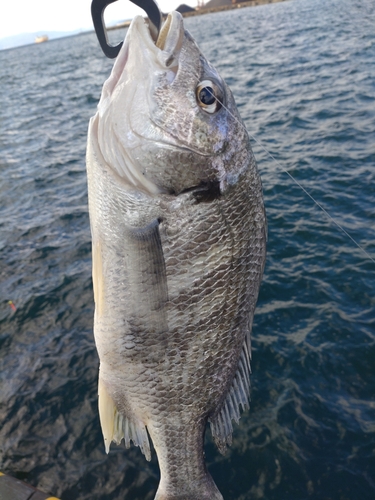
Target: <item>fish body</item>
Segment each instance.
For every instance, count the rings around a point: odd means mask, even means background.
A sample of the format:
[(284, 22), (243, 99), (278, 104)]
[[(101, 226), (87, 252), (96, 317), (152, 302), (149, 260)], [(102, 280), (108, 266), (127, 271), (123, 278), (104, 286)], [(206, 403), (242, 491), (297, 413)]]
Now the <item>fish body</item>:
[(223, 499), (204, 464), (203, 445), (206, 423), (210, 421), (212, 434), (222, 452), (231, 440), (233, 418), (238, 421), (240, 408), (247, 406), (249, 391), (251, 326), (265, 260), (266, 224), (261, 183), (246, 131), (239, 116), (230, 90), (202, 54), (189, 33), (184, 29), (181, 15), (176, 12), (169, 15), (156, 45), (142, 17), (133, 20), (111, 75), (104, 85), (97, 113), (90, 121), (87, 154), (90, 223), (92, 232), (93, 278), (95, 305), (94, 334), (100, 361), (99, 386), (99, 413), (107, 452), (112, 441), (120, 442), (123, 437), (127, 448), (132, 440), (150, 460), (149, 433), (157, 454), (162, 475), (155, 499), (212, 500)]

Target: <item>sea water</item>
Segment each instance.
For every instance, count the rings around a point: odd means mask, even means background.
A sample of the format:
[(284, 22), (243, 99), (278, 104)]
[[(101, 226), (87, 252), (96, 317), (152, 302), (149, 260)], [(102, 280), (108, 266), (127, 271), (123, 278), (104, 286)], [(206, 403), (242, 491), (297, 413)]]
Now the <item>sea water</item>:
[[(263, 182), (268, 221), (268, 249), (267, 262), (254, 323), (251, 410), (243, 414), (239, 426), (234, 425), (234, 441), (225, 458), (218, 453), (208, 434), (206, 446), (207, 466), (226, 500), (290, 500), (294, 499), (369, 500), (375, 498), (375, 264), (324, 213), (285, 172), (289, 172), (374, 260), (375, 254), (375, 8), (374, 0), (293, 0), (282, 3), (235, 10), (186, 19), (185, 23), (203, 51), (231, 87), (252, 141)], [(91, 276), (91, 251), (85, 166), (85, 152), (88, 121), (95, 112), (103, 83), (114, 63), (103, 56), (94, 33), (0, 52), (0, 469), (66, 500), (152, 500), (160, 478), (155, 453), (149, 464), (136, 447), (113, 446), (109, 455), (105, 455), (97, 408), (98, 361), (92, 331), (94, 309)]]

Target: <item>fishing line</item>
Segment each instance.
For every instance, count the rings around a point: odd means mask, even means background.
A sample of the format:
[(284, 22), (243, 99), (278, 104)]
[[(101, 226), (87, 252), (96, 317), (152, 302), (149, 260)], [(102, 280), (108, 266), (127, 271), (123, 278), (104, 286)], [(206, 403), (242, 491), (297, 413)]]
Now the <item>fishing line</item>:
[(362, 251), (367, 258), (375, 264), (375, 260), (340, 224), (334, 217), (329, 214), (327, 210), (323, 207), (293, 175), (279, 163), (271, 153), (253, 136), (248, 132), (246, 128), (216, 96), (206, 87), (207, 90), (212, 96), (229, 114), (236, 122), (246, 130), (250, 138), (258, 144), (283, 172), (287, 174), (302, 191), (315, 203), (331, 222), (332, 222)]
[(261, 147), (280, 168), (283, 172), (287, 174), (298, 186), (323, 212), (331, 222), (332, 222), (353, 242), (364, 254), (368, 258), (375, 264), (375, 260), (369, 254), (337, 221), (334, 217), (330, 215), (324, 207), (300, 184), (289, 171), (284, 168), (274, 157), (255, 137), (250, 134), (248, 135)]

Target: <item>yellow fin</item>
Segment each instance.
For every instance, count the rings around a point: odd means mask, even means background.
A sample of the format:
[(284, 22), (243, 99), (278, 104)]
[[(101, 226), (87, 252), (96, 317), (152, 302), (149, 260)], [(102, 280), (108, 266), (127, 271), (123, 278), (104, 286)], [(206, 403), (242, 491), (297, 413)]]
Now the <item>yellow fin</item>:
[(109, 453), (110, 445), (113, 439), (114, 433), (114, 423), (115, 411), (116, 411), (114, 403), (112, 399), (109, 395), (100, 377), (99, 376), (98, 391), (98, 396), (99, 414), (102, 431), (105, 445), (106, 453)]

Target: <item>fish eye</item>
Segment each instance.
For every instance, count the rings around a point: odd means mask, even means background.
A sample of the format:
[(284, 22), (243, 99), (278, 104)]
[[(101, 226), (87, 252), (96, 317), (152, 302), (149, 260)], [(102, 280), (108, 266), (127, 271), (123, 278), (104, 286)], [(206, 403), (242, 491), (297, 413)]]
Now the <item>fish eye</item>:
[(197, 85), (196, 90), (196, 96), (198, 104), (203, 110), (211, 114), (217, 112), (221, 107), (221, 102), (220, 102), (222, 98), (218, 86), (209, 80), (204, 80)]

